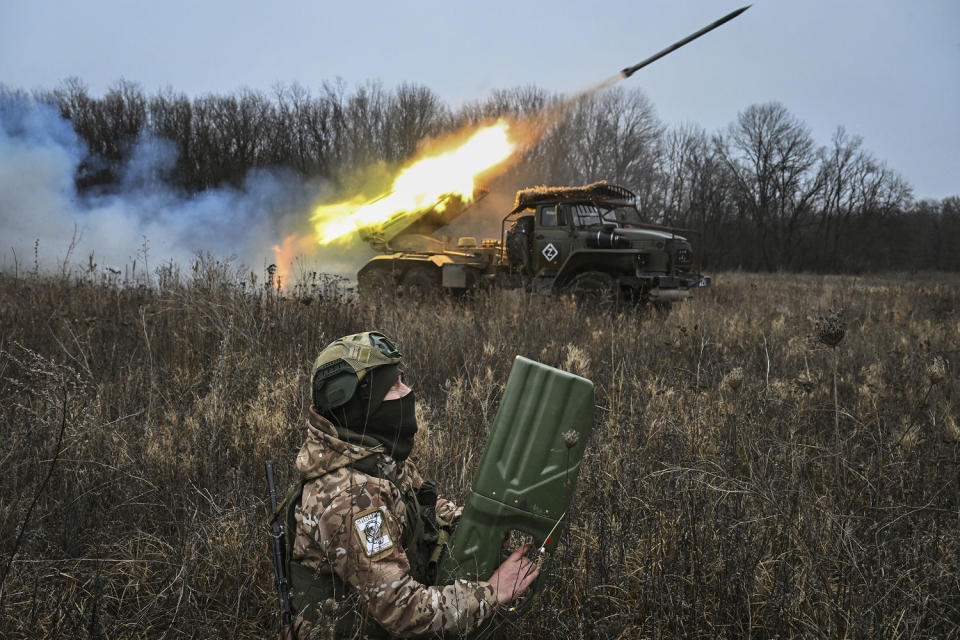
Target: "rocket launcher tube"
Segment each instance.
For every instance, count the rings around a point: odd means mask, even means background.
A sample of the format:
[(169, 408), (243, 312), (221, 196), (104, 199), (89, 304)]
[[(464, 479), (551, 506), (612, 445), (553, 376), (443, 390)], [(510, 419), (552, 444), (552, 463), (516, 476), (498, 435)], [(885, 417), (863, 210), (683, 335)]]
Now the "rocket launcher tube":
[[(593, 422), (594, 384), (589, 380), (517, 355), (498, 411), (491, 428), (486, 447), (468, 494), (460, 521), (449, 543), (449, 547), (439, 569), (438, 584), (446, 584), (457, 578), (486, 580), (501, 563), (501, 549), (505, 536), (513, 530), (532, 535), (534, 547), (549, 557), (556, 548), (557, 539), (565, 526), (565, 515), (573, 495), (585, 448)], [(533, 601), (529, 593), (515, 610), (519, 613)]]
[[(402, 234), (414, 233), (428, 235), (448, 224), (461, 215), (474, 204), (486, 196), (488, 192), (483, 189), (476, 189), (472, 199), (466, 202), (461, 197), (454, 195), (446, 195), (437, 202), (420, 210), (414, 211), (397, 211), (385, 221), (358, 227), (359, 236), (375, 249), (382, 251), (388, 249), (390, 241)], [(390, 194), (386, 194), (371, 202), (383, 199)]]

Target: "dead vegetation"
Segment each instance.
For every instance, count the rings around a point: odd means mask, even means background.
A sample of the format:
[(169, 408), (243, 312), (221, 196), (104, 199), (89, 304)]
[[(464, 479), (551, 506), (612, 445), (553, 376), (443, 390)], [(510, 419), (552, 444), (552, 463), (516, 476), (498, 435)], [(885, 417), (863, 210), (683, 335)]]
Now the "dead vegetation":
[[(547, 588), (530, 615), (503, 637), (612, 638), (667, 637), (960, 638), (960, 426), (957, 422), (960, 310), (957, 276), (857, 278), (729, 274), (668, 316), (644, 312), (585, 313), (569, 301), (494, 290), (467, 300), (370, 305), (339, 298), (330, 283), (306, 285), (286, 297), (214, 260), (199, 260), (189, 278), (167, 268), (149, 283), (125, 284), (94, 277), (0, 276), (0, 463), (3, 500), (0, 504), (0, 635), (7, 637), (268, 637), (274, 632), (276, 601), (265, 543), (263, 460), (273, 458), (285, 484), (301, 439), (306, 373), (318, 349), (339, 335), (376, 327), (397, 339), (421, 402), (419, 465), (455, 497), (461, 497), (478, 459), (515, 353), (586, 375), (597, 383), (596, 423), (573, 517)], [(838, 341), (835, 319), (846, 329)]]

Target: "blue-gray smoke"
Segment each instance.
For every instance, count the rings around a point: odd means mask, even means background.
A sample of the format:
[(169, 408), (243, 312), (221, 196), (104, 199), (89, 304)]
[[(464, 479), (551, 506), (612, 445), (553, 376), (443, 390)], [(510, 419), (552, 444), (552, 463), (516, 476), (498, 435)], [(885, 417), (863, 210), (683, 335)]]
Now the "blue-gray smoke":
[[(34, 269), (36, 251), (40, 269), (62, 268), (65, 260), (71, 265), (89, 265), (91, 261), (101, 268), (127, 268), (136, 259), (142, 268), (145, 258), (151, 267), (172, 261), (187, 268), (199, 252), (221, 258), (234, 257), (239, 264), (259, 272), (274, 260), (272, 248), (289, 233), (304, 230), (310, 205), (318, 195), (317, 187), (283, 171), (251, 171), (240, 188), (218, 188), (190, 196), (170, 186), (164, 179), (176, 163), (176, 149), (170, 141), (151, 137), (140, 140), (119, 172), (119, 186), (108, 192), (91, 195), (78, 193), (74, 182), (82, 162), (94, 162), (82, 140), (53, 107), (17, 93), (3, 91), (0, 86), (0, 270), (25, 272)], [(359, 266), (354, 259), (329, 261), (313, 255), (312, 269), (350, 275)]]

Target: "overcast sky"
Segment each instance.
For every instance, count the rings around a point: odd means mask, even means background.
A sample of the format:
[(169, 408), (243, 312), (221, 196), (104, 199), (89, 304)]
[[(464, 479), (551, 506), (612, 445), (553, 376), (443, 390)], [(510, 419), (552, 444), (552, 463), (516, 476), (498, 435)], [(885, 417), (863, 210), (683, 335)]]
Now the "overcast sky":
[[(74, 75), (100, 95), (119, 77), (138, 82), (150, 93), (167, 86), (191, 95), (227, 92), (243, 87), (267, 91), (277, 83), (299, 83), (309, 88), (339, 77), (351, 85), (378, 79), (389, 87), (405, 81), (427, 85), (453, 106), (486, 96), (492, 89), (534, 84), (550, 91), (572, 92), (600, 81), (742, 5), (739, 0), (676, 0), (564, 2), (556, 0), (463, 2), (416, 0), (397, 2), (198, 0), (0, 0), (0, 83), (22, 89), (51, 88)], [(758, 0), (746, 14), (623, 81), (645, 90), (666, 123), (697, 122), (712, 132), (728, 124), (749, 104), (777, 100), (810, 126), (818, 143), (825, 144), (838, 124), (863, 137), (866, 148), (908, 179), (919, 198), (960, 195), (960, 0), (808, 0), (801, 2)]]

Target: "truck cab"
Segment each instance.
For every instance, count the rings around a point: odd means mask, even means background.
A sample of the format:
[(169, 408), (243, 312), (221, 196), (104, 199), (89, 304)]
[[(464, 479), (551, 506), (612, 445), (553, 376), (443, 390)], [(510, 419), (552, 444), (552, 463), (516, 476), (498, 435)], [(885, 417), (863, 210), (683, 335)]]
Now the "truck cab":
[(568, 291), (576, 295), (620, 299), (625, 298), (668, 304), (690, 297), (690, 289), (709, 285), (709, 279), (696, 272), (691, 244), (678, 230), (644, 223), (636, 207), (634, 194), (625, 188), (605, 183), (596, 183), (582, 187), (540, 187), (519, 192), (514, 210), (504, 218), (503, 231), (507, 263), (530, 278), (534, 290), (545, 292)]

